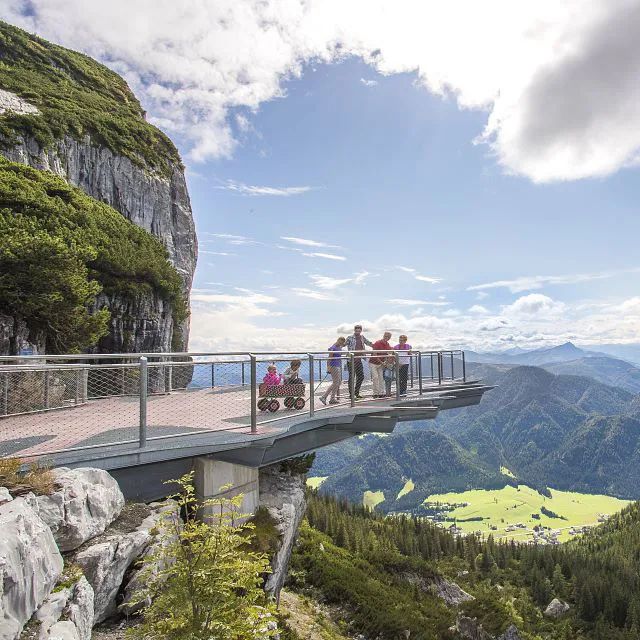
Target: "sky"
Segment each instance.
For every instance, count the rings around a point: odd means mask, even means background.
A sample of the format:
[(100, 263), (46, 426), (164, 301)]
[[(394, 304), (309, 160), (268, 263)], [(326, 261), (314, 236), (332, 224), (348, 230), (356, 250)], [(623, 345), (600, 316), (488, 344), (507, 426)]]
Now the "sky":
[(581, 345), (640, 342), (640, 238), (638, 152), (640, 145), (640, 4), (627, 0), (544, 2), (469, 2), (286, 0), (276, 2), (132, 0), (5, 0), (0, 9), (2, 18), (56, 42), (92, 55), (126, 77), (148, 113), (148, 119), (172, 136), (184, 158), (199, 240), (199, 258), (192, 295), (191, 350), (315, 349), (329, 344), (359, 321), (372, 339), (388, 329), (396, 336), (402, 331), (417, 348), (459, 347), (489, 350), (549, 345), (571, 340)]

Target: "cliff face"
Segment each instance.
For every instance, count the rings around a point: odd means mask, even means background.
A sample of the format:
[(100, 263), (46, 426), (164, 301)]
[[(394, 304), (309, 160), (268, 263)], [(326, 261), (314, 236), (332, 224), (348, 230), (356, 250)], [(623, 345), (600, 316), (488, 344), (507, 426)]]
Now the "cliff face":
[[(21, 136), (18, 145), (0, 151), (7, 159), (57, 174), (95, 199), (105, 202), (120, 212), (133, 223), (160, 238), (167, 249), (170, 260), (182, 278), (184, 295), (188, 298), (197, 258), (197, 241), (189, 197), (182, 167), (173, 164), (168, 178), (144, 169), (125, 157), (116, 155), (106, 147), (94, 146), (88, 135), (81, 142), (68, 136), (48, 148), (41, 147), (33, 138)], [(188, 320), (180, 327), (174, 327), (170, 310), (159, 297), (149, 294), (141, 294), (128, 299), (103, 293), (96, 299), (96, 308), (108, 307), (112, 314), (110, 334), (98, 343), (98, 350), (103, 352), (118, 351), (154, 351), (187, 350), (189, 325)]]
[[(187, 302), (197, 258), (197, 243), (188, 192), (179, 153), (169, 138), (146, 120), (145, 112), (123, 78), (103, 65), (85, 55), (59, 46), (0, 21), (0, 154), (12, 161), (56, 174), (94, 199), (108, 204), (130, 221), (160, 239), (182, 281), (182, 291)], [(152, 345), (164, 349), (186, 350), (188, 337), (188, 319), (179, 328), (170, 320), (162, 300), (150, 292), (137, 291), (125, 301), (104, 291), (95, 306), (107, 306), (112, 313), (111, 335), (97, 346), (102, 350), (141, 350)], [(20, 344), (25, 341), (19, 318), (15, 322), (5, 321), (0, 329), (5, 343)], [(37, 336), (29, 336), (28, 342), (38, 349)]]
[(108, 204), (120, 212), (132, 222), (160, 238), (168, 250), (171, 261), (184, 280), (185, 292), (189, 291), (196, 264), (197, 242), (189, 197), (182, 167), (171, 163), (169, 177), (165, 177), (136, 165), (126, 157), (116, 155), (108, 148), (93, 144), (90, 136), (77, 140), (68, 136), (48, 148), (43, 148), (32, 138), (21, 135), (18, 144), (10, 148), (0, 151), (7, 159), (57, 174), (92, 197)]

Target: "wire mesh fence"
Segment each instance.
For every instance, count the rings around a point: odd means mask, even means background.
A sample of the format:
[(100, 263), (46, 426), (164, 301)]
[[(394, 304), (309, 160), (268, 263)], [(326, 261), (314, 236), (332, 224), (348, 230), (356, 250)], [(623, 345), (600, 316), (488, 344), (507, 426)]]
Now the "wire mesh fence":
[(464, 382), (466, 376), (463, 351), (430, 352), (408, 351), (368, 353), (351, 352), (288, 354), (178, 354), (51, 356), (35, 358), (0, 358), (0, 456), (35, 456), (78, 448), (122, 444), (144, 444), (149, 440), (197, 433), (233, 431), (247, 434), (263, 432), (276, 422), (282, 424), (335, 407), (382, 402), (421, 394), (448, 384)]

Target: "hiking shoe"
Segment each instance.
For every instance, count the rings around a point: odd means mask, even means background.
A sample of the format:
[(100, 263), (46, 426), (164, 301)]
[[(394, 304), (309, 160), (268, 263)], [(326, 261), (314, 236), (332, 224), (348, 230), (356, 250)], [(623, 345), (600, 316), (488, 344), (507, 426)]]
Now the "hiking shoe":
[(325, 398), (321, 396), (320, 398), (319, 396), (319, 399), (323, 404), (324, 405), (328, 404), (327, 403), (327, 402), (326, 398)]
[(355, 400), (361, 400), (364, 398), (360, 395), (356, 395), (355, 398)]
[(334, 399), (335, 400), (330, 400), (329, 403), (330, 405), (334, 405), (339, 404), (339, 401)]

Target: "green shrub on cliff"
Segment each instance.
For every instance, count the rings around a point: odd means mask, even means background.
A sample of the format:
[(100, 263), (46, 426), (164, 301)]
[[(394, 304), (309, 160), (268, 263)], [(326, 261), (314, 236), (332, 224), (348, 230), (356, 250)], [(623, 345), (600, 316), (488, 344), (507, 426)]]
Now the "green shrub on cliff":
[(58, 46), (6, 23), (0, 21), (0, 87), (21, 97), (39, 109), (40, 114), (26, 115), (7, 113), (0, 117), (0, 138), (7, 144), (11, 144), (17, 133), (32, 135), (44, 148), (67, 134), (79, 139), (89, 133), (94, 142), (104, 145), (117, 154), (123, 155), (139, 165), (146, 165), (167, 176), (170, 170), (169, 163), (181, 166), (178, 152), (168, 137), (145, 120), (142, 108), (124, 80), (119, 75), (85, 55)]
[[(142, 589), (136, 595), (136, 601), (145, 603), (140, 624), (130, 629), (129, 636), (143, 640), (159, 639), (168, 640), (266, 640), (277, 635), (275, 608), (261, 587), (263, 573), (270, 571), (267, 555), (246, 548), (254, 525), (237, 525), (242, 495), (199, 501), (195, 496), (192, 474), (187, 474), (178, 481), (180, 492), (174, 496), (186, 518), (184, 524), (174, 513), (160, 524), (160, 544), (156, 553), (146, 556)], [(198, 520), (195, 515), (202, 509), (211, 514)]]
[(172, 305), (175, 321), (180, 322), (186, 317), (187, 309), (182, 293), (180, 276), (168, 261), (166, 250), (158, 239), (130, 222), (112, 208), (91, 198), (52, 174), (0, 159), (0, 312), (23, 318), (32, 332), (44, 334), (48, 352), (77, 351), (91, 346), (108, 331), (109, 310), (90, 313), (90, 308), (100, 290), (107, 293), (133, 296), (143, 293), (155, 293)]

